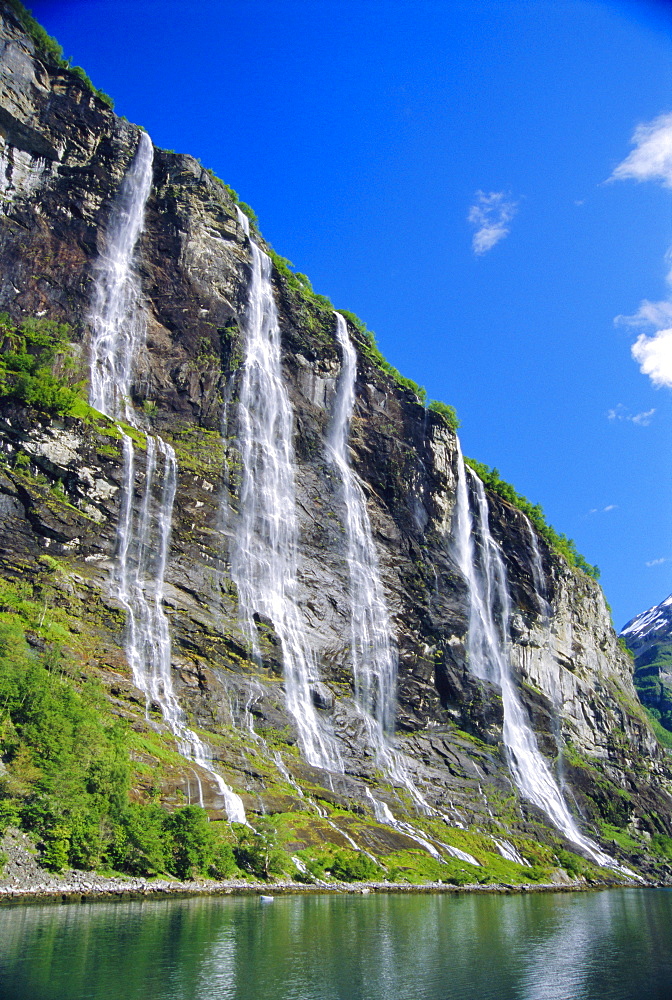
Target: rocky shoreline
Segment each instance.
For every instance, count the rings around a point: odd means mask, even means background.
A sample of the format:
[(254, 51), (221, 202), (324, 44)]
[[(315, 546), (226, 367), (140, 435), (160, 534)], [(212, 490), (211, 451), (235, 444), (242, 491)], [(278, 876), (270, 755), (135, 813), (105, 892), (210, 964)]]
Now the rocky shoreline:
[(366, 895), (374, 893), (408, 894), (429, 893), (493, 893), (504, 894), (521, 893), (594, 891), (600, 889), (630, 887), (632, 882), (592, 883), (573, 881), (568, 883), (512, 884), (469, 884), (460, 886), (439, 882), (431, 882), (420, 884), (377, 882), (344, 883), (338, 882), (308, 884), (289, 881), (266, 883), (238, 881), (173, 881), (115, 877), (108, 878), (92, 873), (73, 871), (58, 880), (51, 880), (29, 887), (0, 884), (0, 906), (33, 903), (61, 903), (153, 899), (171, 897), (237, 895), (255, 895), (271, 901), (275, 896), (301, 894), (343, 894)]
[[(107, 877), (93, 872), (71, 870), (59, 875), (50, 873), (39, 865), (31, 842), (27, 835), (16, 829), (9, 829), (3, 838), (2, 847), (7, 859), (0, 881), (0, 905), (35, 903), (60, 903), (126, 900), (205, 895), (254, 895), (267, 897), (292, 894), (351, 894), (366, 895), (372, 893), (495, 893), (567, 891), (587, 891), (611, 886), (578, 880), (539, 884), (469, 884), (460, 886), (442, 882), (429, 882), (421, 884), (382, 882), (322, 882), (304, 883), (287, 880), (268, 882), (252, 882), (244, 880), (204, 880), (186, 881), (124, 876)], [(631, 885), (624, 880), (610, 885)]]
[(633, 885), (625, 879), (601, 883), (591, 883), (583, 879), (541, 883), (509, 884), (505, 883), (456, 885), (435, 881), (418, 884), (381, 881), (343, 882), (317, 881), (306, 883), (283, 879), (271, 882), (253, 882), (241, 879), (219, 880), (202, 879), (186, 881), (117, 875), (110, 877), (89, 871), (69, 870), (61, 874), (50, 873), (39, 864), (32, 841), (26, 834), (15, 828), (9, 828), (0, 844), (7, 859), (0, 878), (0, 905), (35, 903), (61, 903), (145, 899), (188, 896), (253, 895), (268, 897), (293, 894), (347, 894), (366, 895), (372, 893), (516, 893), (588, 891), (598, 889)]

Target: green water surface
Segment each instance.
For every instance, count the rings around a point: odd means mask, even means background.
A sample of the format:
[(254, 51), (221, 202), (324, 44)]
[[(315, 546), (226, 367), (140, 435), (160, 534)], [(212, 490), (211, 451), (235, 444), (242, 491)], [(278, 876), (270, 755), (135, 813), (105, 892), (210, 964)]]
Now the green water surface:
[(12, 907), (0, 908), (0, 998), (8, 1000), (286, 1000), (516, 1000), (672, 1000), (672, 891), (628, 889), (581, 894), (497, 895), (449, 895), (287, 896), (265, 904), (255, 897)]

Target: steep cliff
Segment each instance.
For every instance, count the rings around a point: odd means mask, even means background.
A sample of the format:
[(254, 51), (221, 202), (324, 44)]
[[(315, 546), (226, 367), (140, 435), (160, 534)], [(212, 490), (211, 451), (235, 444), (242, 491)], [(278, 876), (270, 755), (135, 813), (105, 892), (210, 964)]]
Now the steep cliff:
[[(503, 722), (501, 680), (477, 676), (468, 655), (475, 602), (456, 549), (456, 511), (460, 476), (466, 476), (453, 430), (377, 363), (362, 332), (348, 322), (347, 335), (356, 350), (356, 384), (346, 459), (361, 491), (382, 594), (396, 676), (394, 738), (376, 715), (381, 679), (367, 709), (353, 665), (353, 552), (343, 477), (328, 446), (345, 365), (336, 319), (331, 307), (280, 264), (271, 271), (283, 384), (291, 420), (292, 515), (296, 518), (295, 593), (284, 594), (305, 656), (310, 705), (291, 702), (294, 647), (281, 633), (289, 619), (252, 608), (244, 618), (238, 564), (251, 470), (246, 468), (242, 422), (257, 252), (275, 258), (254, 226), (248, 227), (229, 189), (192, 158), (155, 149), (144, 223), (134, 255), (145, 333), (133, 359), (125, 416), (101, 414), (81, 401), (59, 417), (10, 396), (0, 399), (1, 570), (5, 588), (45, 611), (25, 634), (35, 650), (51, 649), (44, 618), (60, 624), (59, 666), (76, 684), (97, 677), (111, 713), (126, 721), (134, 766), (131, 795), (138, 802), (157, 799), (169, 808), (201, 800), (214, 820), (227, 813), (212, 767), (241, 798), (253, 827), (259, 814), (272, 815), (289, 853), (318, 851), (325, 845), (371, 852), (391, 877), (418, 877), (418, 871), (454, 880), (546, 878), (554, 866), (593, 871), (570, 851), (597, 860), (518, 790)], [(663, 879), (672, 873), (664, 861), (672, 825), (672, 773), (636, 698), (630, 661), (618, 645), (600, 587), (552, 550), (520, 511), (492, 493), (487, 499), (489, 526), (503, 560), (511, 614), (496, 611), (516, 694), (555, 782), (585, 835), (629, 866)], [(70, 324), (75, 381), (89, 379), (94, 294), (119, 189), (139, 148), (140, 130), (116, 116), (82, 81), (37, 52), (9, 7), (0, 3), (0, 307), (15, 324), (35, 316)], [(129, 664), (128, 612), (114, 583), (128, 481), (137, 525), (168, 474), (149, 462), (150, 441), (173, 448), (178, 468), (170, 544), (161, 585), (161, 608), (171, 635), (171, 683), (187, 724), (210, 749), (212, 764), (180, 752), (160, 699), (147, 698)], [(306, 751), (303, 724), (308, 716), (334, 751), (331, 768)], [(482, 574), (488, 558), (483, 526), (471, 540)], [(125, 440), (133, 440), (134, 479), (128, 480)], [(1, 610), (17, 613), (15, 596)]]

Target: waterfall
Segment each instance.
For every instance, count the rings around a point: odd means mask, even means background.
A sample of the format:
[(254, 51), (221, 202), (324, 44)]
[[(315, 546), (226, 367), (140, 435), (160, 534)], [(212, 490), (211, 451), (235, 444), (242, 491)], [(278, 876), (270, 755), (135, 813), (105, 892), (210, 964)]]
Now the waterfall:
[(145, 207), (150, 193), (153, 173), (153, 146), (147, 133), (141, 132), (135, 156), (123, 179), (113, 204), (105, 238), (105, 246), (99, 257), (94, 273), (94, 289), (91, 313), (90, 404), (101, 412), (116, 419), (125, 418), (129, 424), (135, 423), (129, 397), (134, 365), (145, 343), (146, 325), (141, 300), (141, 289), (136, 267), (137, 245), (144, 226)]
[[(451, 825), (449, 818), (433, 809), (417, 787), (408, 771), (404, 757), (392, 744), (396, 706), (397, 656), (391, 623), (383, 590), (378, 559), (374, 543), (364, 492), (349, 460), (348, 444), (355, 401), (357, 358), (342, 315), (335, 312), (337, 341), (341, 350), (342, 364), (332, 418), (326, 442), (327, 459), (335, 468), (341, 480), (349, 585), (350, 623), (350, 643), (356, 702), (362, 714), (368, 741), (374, 749), (377, 762), (393, 784), (404, 788), (421, 814), (438, 816)], [(409, 823), (395, 818), (386, 804), (369, 793), (377, 819), (406, 833), (438, 857), (436, 849)], [(454, 848), (441, 844), (451, 854)]]
[(364, 712), (374, 719), (381, 734), (393, 734), (396, 700), (397, 657), (392, 638), (392, 628), (382, 587), (378, 562), (363, 490), (349, 462), (348, 442), (355, 399), (356, 367), (356, 352), (348, 335), (345, 319), (336, 312), (337, 338), (342, 354), (342, 364), (332, 420), (327, 439), (327, 455), (340, 477), (345, 516), (350, 597), (351, 656), (357, 702)]
[(261, 660), (255, 616), (259, 614), (272, 622), (282, 650), (286, 706), (295, 723), (302, 752), (309, 764), (341, 772), (342, 764), (334, 741), (319, 722), (312, 699), (311, 687), (318, 679), (317, 666), (308, 643), (297, 602), (298, 580), (298, 528), (295, 493), (292, 409), (282, 376), (280, 329), (271, 280), (272, 262), (250, 237), (248, 219), (238, 210), (239, 222), (249, 240), (251, 264), (247, 306), (243, 322), (245, 344), (238, 402), (238, 444), (243, 472), (231, 551), (231, 576), (237, 588), (240, 618), (256, 659)]
[(454, 539), (459, 566), (468, 584), (469, 611), (468, 661), (471, 672), (477, 677), (495, 684), (501, 689), (503, 709), (503, 738), (510, 770), (521, 795), (544, 811), (559, 830), (598, 864), (614, 867), (616, 863), (578, 829), (547, 763), (538, 749), (534, 732), (515, 688), (509, 663), (508, 634), (511, 608), (505, 567), (501, 552), (490, 531), (487, 499), (482, 481), (465, 465), (458, 442), (458, 475), (456, 508), (454, 520)]
[[(134, 517), (133, 502), (136, 482), (135, 449), (132, 436), (122, 430), (123, 483), (113, 578), (115, 592), (126, 613), (125, 650), (136, 686), (144, 692), (148, 704), (157, 703), (182, 755), (208, 772), (216, 783), (230, 821), (246, 822), (242, 801), (226, 784), (211, 762), (206, 744), (187, 725), (172, 685), (170, 629), (163, 608), (165, 571), (169, 550), (172, 518), (178, 471), (174, 448), (158, 436), (147, 435), (143, 491), (139, 512)], [(90, 317), (91, 335), (90, 360), (90, 405), (110, 417), (137, 426), (130, 393), (135, 363), (145, 343), (146, 327), (135, 257), (152, 181), (153, 148), (150, 138), (142, 131), (134, 158), (113, 203), (105, 239), (105, 250), (100, 256), (94, 274), (94, 291)], [(157, 484), (157, 464), (162, 464), (162, 485)], [(199, 780), (199, 802), (204, 804)]]
[(528, 530), (532, 560), (531, 560), (533, 583), (541, 608), (543, 617), (547, 622), (552, 616), (552, 608), (548, 600), (548, 589), (538, 542), (537, 532), (534, 527), (531, 521), (527, 516), (523, 515), (524, 520)]

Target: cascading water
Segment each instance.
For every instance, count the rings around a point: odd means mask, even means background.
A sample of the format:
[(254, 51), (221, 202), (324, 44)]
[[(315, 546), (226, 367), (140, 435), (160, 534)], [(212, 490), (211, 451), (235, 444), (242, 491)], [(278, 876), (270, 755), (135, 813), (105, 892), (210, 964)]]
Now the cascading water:
[(528, 531), (530, 542), (530, 548), (532, 557), (531, 562), (534, 588), (539, 600), (543, 617), (547, 622), (552, 615), (552, 609), (548, 599), (548, 589), (544, 572), (541, 554), (538, 542), (537, 532), (529, 519), (523, 515)]
[[(207, 747), (186, 724), (172, 684), (170, 631), (163, 607), (165, 569), (169, 550), (172, 516), (177, 479), (177, 464), (173, 448), (158, 436), (146, 436), (144, 489), (138, 515), (134, 518), (135, 452), (132, 436), (122, 431), (123, 461), (123, 486), (113, 578), (116, 594), (126, 612), (126, 652), (136, 685), (144, 692), (148, 703), (158, 704), (182, 754), (211, 775), (221, 795), (229, 820), (246, 822), (242, 801), (224, 782), (209, 758)], [(135, 426), (135, 414), (129, 398), (134, 366), (145, 341), (145, 321), (139, 280), (135, 266), (135, 252), (144, 224), (144, 213), (152, 182), (153, 145), (147, 134), (142, 132), (134, 159), (124, 178), (112, 208), (104, 249), (96, 268), (91, 317), (90, 402), (93, 407), (113, 419)], [(162, 486), (157, 488), (157, 453), (163, 464)], [(202, 788), (199, 780), (199, 802), (203, 805)]]
[(348, 335), (345, 320), (341, 314), (335, 312), (337, 338), (342, 354), (342, 364), (332, 420), (327, 439), (327, 455), (340, 476), (345, 517), (350, 594), (351, 653), (356, 698), (361, 709), (375, 721), (381, 737), (393, 733), (396, 702), (397, 656), (392, 637), (392, 628), (382, 587), (378, 562), (363, 490), (349, 462), (348, 443), (355, 400), (356, 366), (356, 352)]
[(320, 724), (312, 700), (311, 687), (318, 679), (316, 665), (306, 638), (297, 603), (298, 576), (297, 557), (298, 530), (295, 493), (292, 408), (282, 378), (279, 322), (271, 280), (271, 260), (250, 237), (248, 219), (238, 210), (239, 222), (249, 240), (252, 265), (244, 320), (245, 352), (239, 392), (237, 433), (242, 467), (242, 479), (231, 554), (231, 576), (237, 588), (240, 618), (256, 658), (260, 658), (255, 613), (271, 620), (282, 649), (286, 706), (296, 724), (301, 750), (309, 764), (341, 772), (342, 764), (334, 740)]
[[(378, 562), (364, 492), (349, 460), (348, 444), (355, 401), (357, 358), (342, 315), (335, 312), (337, 340), (342, 353), (342, 365), (331, 424), (327, 438), (327, 458), (339, 473), (343, 500), (349, 581), (351, 639), (351, 654), (357, 704), (363, 715), (368, 740), (375, 750), (377, 761), (393, 783), (406, 789), (420, 813), (436, 815), (449, 822), (448, 818), (434, 810), (422, 795), (409, 774), (402, 755), (392, 745), (396, 704), (397, 656), (393, 640), (393, 631), (384, 595)], [(441, 857), (435, 847), (412, 824), (395, 818), (388, 806), (369, 793), (377, 819), (404, 832), (436, 857)], [(477, 866), (477, 860), (437, 840), (451, 854)]]
[[(458, 477), (454, 532), (455, 547), (460, 568), (468, 584), (469, 598), (469, 622), (468, 655), (469, 668), (474, 675), (501, 687), (503, 708), (503, 738), (511, 773), (522, 795), (544, 811), (559, 830), (598, 864), (615, 867), (615, 861), (581, 833), (572, 817), (547, 763), (539, 751), (533, 731), (514, 686), (509, 662), (508, 633), (511, 608), (505, 566), (499, 547), (490, 533), (487, 497), (482, 482), (464, 463), (458, 441)], [(472, 515), (472, 496), (475, 511)]]
[(141, 132), (135, 157), (123, 179), (113, 204), (106, 232), (105, 247), (99, 257), (94, 273), (94, 288), (91, 315), (90, 400), (92, 406), (114, 419), (127, 418), (129, 423), (135, 422), (129, 396), (134, 364), (145, 342), (146, 325), (141, 300), (141, 289), (135, 266), (136, 247), (144, 225), (145, 208), (151, 189), (153, 170), (153, 147), (148, 134)]

